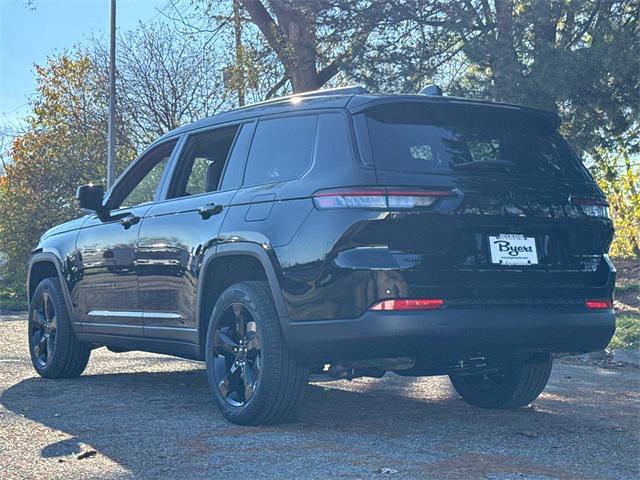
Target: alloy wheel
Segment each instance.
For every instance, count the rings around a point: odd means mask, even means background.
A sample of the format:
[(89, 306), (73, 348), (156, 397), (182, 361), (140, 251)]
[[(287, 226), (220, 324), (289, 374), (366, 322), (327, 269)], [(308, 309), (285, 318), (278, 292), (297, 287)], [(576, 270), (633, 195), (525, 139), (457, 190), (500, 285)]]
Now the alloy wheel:
[(55, 350), (57, 327), (57, 320), (55, 307), (52, 299), (47, 291), (43, 291), (41, 295), (36, 299), (31, 320), (30, 331), (31, 348), (35, 359), (38, 365), (43, 368), (50, 364)]
[(251, 399), (257, 388), (261, 371), (261, 338), (254, 318), (243, 304), (236, 302), (226, 307), (219, 318), (214, 331), (213, 346), (213, 374), (215, 382), (220, 394), (226, 402), (235, 407), (242, 407)]

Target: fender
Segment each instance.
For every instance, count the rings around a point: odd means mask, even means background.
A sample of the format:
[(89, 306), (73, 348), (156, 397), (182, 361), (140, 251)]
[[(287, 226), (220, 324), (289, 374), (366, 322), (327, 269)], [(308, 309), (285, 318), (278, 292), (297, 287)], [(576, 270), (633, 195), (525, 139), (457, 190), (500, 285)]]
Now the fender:
[(30, 307), (31, 301), (30, 288), (31, 282), (31, 275), (34, 264), (45, 262), (52, 263), (55, 267), (62, 290), (65, 303), (75, 329), (75, 324), (73, 320), (73, 313), (74, 311), (72, 306), (71, 297), (63, 272), (61, 259), (56, 254), (50, 251), (34, 253), (30, 259), (28, 267), (27, 282), (27, 300)]
[(210, 262), (217, 258), (232, 255), (245, 255), (255, 257), (261, 264), (266, 274), (267, 278), (272, 294), (277, 313), (280, 319), (288, 318), (288, 313), (276, 273), (272, 262), (267, 251), (261, 246), (255, 243), (247, 242), (232, 242), (220, 244), (214, 249), (209, 250), (205, 255), (202, 262), (198, 285), (197, 296), (197, 318), (201, 319), (201, 299), (204, 294), (203, 289), (202, 272), (205, 272)]

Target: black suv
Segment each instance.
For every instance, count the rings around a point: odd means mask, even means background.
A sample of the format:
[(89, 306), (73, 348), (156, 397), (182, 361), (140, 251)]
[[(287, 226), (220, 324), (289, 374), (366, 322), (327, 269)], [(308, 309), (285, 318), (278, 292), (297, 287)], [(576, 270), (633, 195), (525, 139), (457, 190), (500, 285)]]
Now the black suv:
[(48, 230), (33, 253), (29, 269), (29, 348), (37, 373), (48, 378), (74, 377), (83, 372), (92, 349), (103, 345), (113, 351), (143, 350), (205, 361), (212, 394), (226, 419), (243, 424), (273, 423), (285, 419), (300, 402), (310, 374), (325, 374), (334, 378), (379, 377), (389, 370), (407, 376), (449, 375), (457, 392), (468, 402), (486, 408), (515, 408), (532, 402), (546, 386), (555, 353), (598, 351), (607, 345), (616, 327), (612, 304), (615, 270), (606, 254), (614, 233), (605, 199), (586, 169), (557, 132), (560, 122), (556, 114), (518, 106), (434, 95), (373, 95), (358, 87), (292, 96), (224, 113), (165, 134), (139, 157), (105, 194), (100, 186), (80, 186), (77, 199), (88, 215)]

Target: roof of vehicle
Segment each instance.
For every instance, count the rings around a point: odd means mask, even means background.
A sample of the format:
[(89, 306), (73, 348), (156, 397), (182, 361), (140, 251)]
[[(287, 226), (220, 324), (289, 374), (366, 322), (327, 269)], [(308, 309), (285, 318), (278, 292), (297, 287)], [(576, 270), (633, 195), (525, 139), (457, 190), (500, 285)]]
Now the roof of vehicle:
[(230, 110), (172, 130), (159, 139), (159, 141), (191, 131), (216, 125), (240, 121), (265, 115), (307, 110), (345, 108), (354, 113), (362, 111), (375, 105), (402, 101), (411, 102), (429, 102), (476, 106), (515, 110), (545, 118), (557, 128), (560, 124), (560, 117), (552, 112), (513, 104), (458, 97), (418, 94), (373, 94), (360, 87), (343, 87), (334, 89), (321, 90), (286, 96)]

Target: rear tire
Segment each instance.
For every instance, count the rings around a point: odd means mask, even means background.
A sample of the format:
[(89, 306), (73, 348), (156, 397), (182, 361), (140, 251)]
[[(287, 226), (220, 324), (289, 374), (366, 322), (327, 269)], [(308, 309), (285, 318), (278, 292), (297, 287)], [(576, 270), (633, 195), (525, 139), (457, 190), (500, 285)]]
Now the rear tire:
[(491, 409), (515, 409), (533, 402), (545, 388), (551, 372), (553, 360), (550, 355), (507, 368), (502, 372), (496, 374), (464, 375), (449, 375), (450, 379), (456, 391), (466, 402), (479, 407)]
[(54, 379), (78, 377), (83, 372), (88, 362), (91, 351), (90, 345), (79, 341), (75, 334), (62, 292), (62, 288), (57, 278), (45, 278), (38, 285), (32, 297), (29, 311), (28, 330), (29, 349), (32, 363), (37, 373), (42, 377)]
[(267, 282), (247, 281), (232, 285), (223, 292), (212, 311), (206, 339), (206, 359), (208, 380), (215, 400), (223, 416), (234, 424), (255, 425), (279, 423), (289, 418), (301, 402), (308, 379), (308, 368), (295, 360), (289, 350), (282, 335), (279, 321)]

